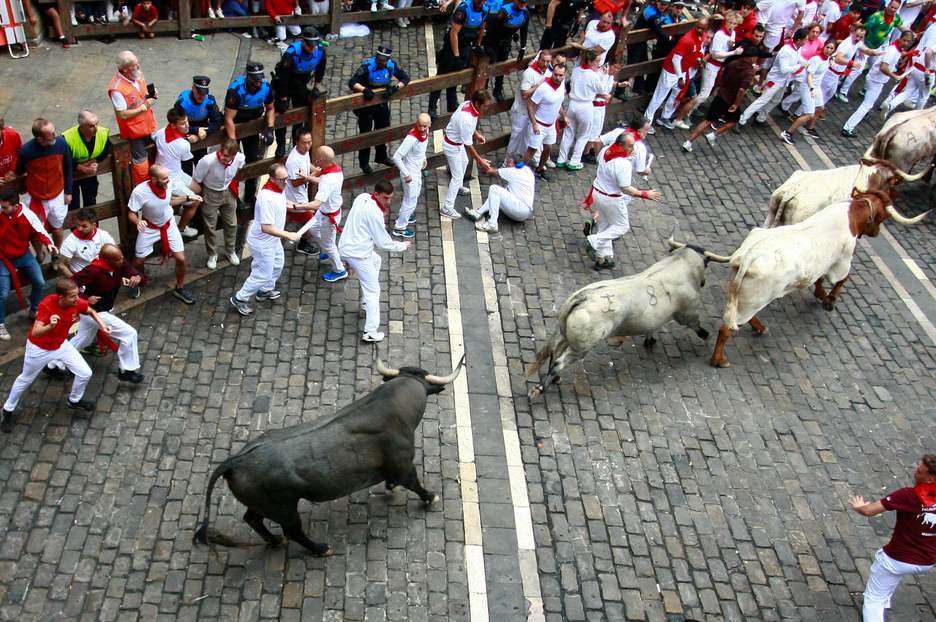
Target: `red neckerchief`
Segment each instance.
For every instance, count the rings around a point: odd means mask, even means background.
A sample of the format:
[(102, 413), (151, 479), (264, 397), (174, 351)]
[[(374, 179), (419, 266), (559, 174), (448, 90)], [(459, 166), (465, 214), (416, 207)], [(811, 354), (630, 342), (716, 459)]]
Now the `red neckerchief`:
[(225, 163), (221, 160), (221, 152), (220, 150), (216, 152), (217, 160), (226, 168), (227, 168), (233, 164), (234, 160), (234, 158), (232, 158), (231, 162), (227, 164), (223, 164)]
[(613, 27), (610, 24), (607, 28), (603, 29), (601, 28), (602, 24), (599, 20), (599, 22), (596, 26), (596, 30), (599, 32), (608, 32)]
[(278, 187), (275, 183), (272, 178), (269, 178), (265, 185), (263, 186), (262, 190), (271, 190), (277, 193), (282, 193), (284, 189)]
[(480, 112), (474, 107), (473, 102), (468, 101), (462, 108), (462, 110), (467, 112), (476, 118), (480, 116)]
[(371, 193), (370, 195), (371, 197), (381, 210), (386, 218), (387, 215), (387, 211), (377, 198), (375, 194)]
[(95, 266), (109, 273), (113, 273), (115, 270), (112, 268), (99, 256), (92, 261), (89, 265)]
[(547, 82), (554, 90), (558, 90), (563, 83), (561, 80), (557, 85), (554, 81), (555, 77), (553, 74)]
[[(240, 176), (239, 171), (229, 184), (228, 188), (232, 193), (236, 200), (239, 198), (239, 186)], [(234, 158), (232, 158), (231, 162), (225, 165), (221, 159), (221, 152), (219, 149), (216, 153), (218, 161), (223, 165), (225, 169), (231, 166), (234, 162)]]
[(341, 168), (337, 164), (333, 163), (321, 170), (320, 176), (331, 173), (341, 172)]
[(538, 66), (538, 63), (534, 63), (529, 66), (533, 69), (533, 70), (540, 74), (544, 74), (544, 70), (540, 70)]
[(74, 235), (82, 240), (89, 240), (93, 239), (97, 232), (99, 228), (94, 227), (89, 235), (85, 236), (81, 231), (81, 230), (77, 228), (73, 230)]
[(47, 215), (43, 201), (31, 195), (30, 196), (30, 200), (29, 207), (40, 219), (45, 229), (48, 228), (48, 222)]
[(176, 130), (175, 128), (168, 124), (165, 131), (165, 137), (167, 144), (172, 142), (180, 138), (185, 138), (185, 135)]
[(726, 24), (721, 27), (723, 28), (720, 28), (720, 31), (725, 33), (730, 38), (731, 38), (731, 34), (727, 29), (727, 21)]
[(414, 126), (414, 128), (407, 134), (415, 137), (418, 141), (422, 142), (426, 141), (428, 137), (428, 132), (426, 135), (422, 135), (419, 130), (418, 126)]
[(614, 159), (620, 157), (624, 158), (628, 157), (628, 155), (621, 146), (616, 143), (611, 145), (605, 153), (604, 156), (604, 161), (609, 162)]
[[(28, 309), (22, 291), (22, 286), (19, 278), (17, 269), (11, 263), (4, 253), (2, 248), (0, 248), (0, 260), (6, 267), (10, 275), (12, 283), (16, 291), (22, 310)], [(23, 211), (22, 203), (18, 203), (12, 216), (8, 218), (0, 218), (0, 233), (7, 227), (12, 226), (10, 223), (21, 215)]]
[(639, 133), (631, 128), (627, 128), (625, 131), (633, 135), (635, 139), (635, 142), (639, 142), (643, 140)]
[(885, 11), (883, 16), (882, 17), (883, 21), (886, 25), (890, 25), (893, 21), (896, 14), (892, 15), (888, 21), (888, 19), (886, 11)]
[(147, 182), (151, 190), (155, 196), (161, 199), (165, 199), (167, 195), (167, 190), (157, 188), (153, 183), (151, 179), (149, 182)]
[(926, 483), (915, 485), (914, 490), (925, 508), (933, 507), (936, 503), (936, 484), (927, 484)]
[[(101, 352), (107, 353), (109, 351), (118, 352), (119, 347), (107, 334), (100, 330), (97, 330), (97, 336), (98, 344)], [(110, 274), (114, 273), (115, 269), (111, 268), (104, 260), (97, 256), (90, 264), (91, 265), (99, 268)]]

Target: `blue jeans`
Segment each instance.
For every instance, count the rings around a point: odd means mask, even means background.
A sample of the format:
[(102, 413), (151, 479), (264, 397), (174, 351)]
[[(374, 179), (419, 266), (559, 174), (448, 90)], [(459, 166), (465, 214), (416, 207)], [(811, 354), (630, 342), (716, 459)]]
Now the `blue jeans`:
[(242, 4), (236, 0), (225, 0), (222, 4), (222, 10), (227, 18), (227, 16), (233, 17), (238, 16), (242, 17), (247, 16), (247, 12), (245, 4)]
[[(35, 257), (28, 251), (22, 257), (8, 259), (15, 268), (23, 268), (32, 283), (32, 288), (30, 296), (30, 310), (36, 311), (43, 297), (43, 288), (45, 283), (40, 266)], [(0, 262), (0, 323), (5, 322), (5, 303), (11, 288), (12, 280), (5, 263)]]

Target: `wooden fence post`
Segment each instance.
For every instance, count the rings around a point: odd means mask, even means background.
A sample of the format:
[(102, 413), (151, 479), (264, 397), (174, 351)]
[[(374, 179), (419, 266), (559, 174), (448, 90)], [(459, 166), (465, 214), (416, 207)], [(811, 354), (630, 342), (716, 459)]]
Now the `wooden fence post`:
[[(609, 59), (617, 55), (623, 54), (626, 64), (626, 39), (636, 19), (632, 22), (628, 20), (627, 25), (619, 31), (614, 45), (608, 55)], [(627, 20), (627, 15), (630, 10), (632, 4), (632, 0), (625, 0), (624, 6), (622, 10), (622, 19)]]
[(341, 23), (340, 19), (342, 11), (341, 8), (342, 5), (341, 0), (330, 0), (329, 11), (329, 15), (328, 34), (334, 35), (336, 38), (340, 33), (340, 29)]
[(134, 247), (137, 232), (135, 228), (129, 226), (127, 217), (129, 197), (134, 187), (133, 178), (133, 168), (130, 142), (122, 138), (112, 140), (112, 149), (113, 163), (112, 180), (115, 198), (119, 205), (118, 223), (121, 239), (124, 243), (124, 250), (130, 252)]
[(326, 135), (326, 109), (327, 91), (321, 91), (320, 97), (313, 99), (310, 91), (309, 96), (309, 111), (307, 124), (312, 133), (313, 149), (316, 150), (321, 146), (327, 144)]
[(188, 39), (191, 34), (191, 0), (178, 0), (178, 39)]
[[(57, 9), (60, 16), (60, 21), (62, 28), (64, 37), (68, 43), (75, 43), (76, 39), (73, 32), (74, 28), (71, 23), (70, 12), (71, 4), (71, 0), (57, 0)], [(50, 25), (49, 34), (54, 36), (53, 30)], [(31, 0), (23, 0), (24, 4)], [(41, 16), (40, 23), (41, 25)]]

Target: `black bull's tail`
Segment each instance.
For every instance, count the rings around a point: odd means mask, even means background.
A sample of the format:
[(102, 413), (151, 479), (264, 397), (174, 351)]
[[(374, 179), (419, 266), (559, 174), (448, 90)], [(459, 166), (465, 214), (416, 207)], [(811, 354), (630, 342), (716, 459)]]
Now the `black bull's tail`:
[(230, 458), (216, 468), (209, 479), (206, 494), (204, 512), (204, 519), (201, 525), (194, 535), (193, 540), (200, 543), (210, 545), (215, 544), (219, 544), (230, 547), (249, 546), (246, 544), (235, 541), (228, 537), (209, 529), (209, 521), (211, 502), (211, 498), (214, 486), (219, 477), (223, 476), (227, 476), (231, 469)]

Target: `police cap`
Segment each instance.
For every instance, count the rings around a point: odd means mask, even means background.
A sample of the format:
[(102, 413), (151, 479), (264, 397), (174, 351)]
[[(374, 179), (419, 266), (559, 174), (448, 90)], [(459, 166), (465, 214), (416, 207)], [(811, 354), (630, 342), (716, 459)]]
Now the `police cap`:
[(258, 62), (248, 62), (246, 68), (246, 76), (253, 78), (262, 78), (264, 75), (264, 68), (262, 64)]
[(392, 54), (392, 49), (387, 46), (382, 45), (378, 47), (376, 55), (377, 58), (383, 60), (387, 60), (391, 58)]
[(308, 26), (302, 29), (301, 34), (302, 39), (307, 43), (314, 45), (319, 44), (322, 40), (322, 36), (316, 28), (312, 26)]
[(207, 94), (209, 91), (210, 78), (206, 76), (193, 76), (193, 89), (203, 94)]

